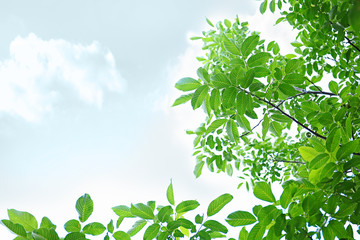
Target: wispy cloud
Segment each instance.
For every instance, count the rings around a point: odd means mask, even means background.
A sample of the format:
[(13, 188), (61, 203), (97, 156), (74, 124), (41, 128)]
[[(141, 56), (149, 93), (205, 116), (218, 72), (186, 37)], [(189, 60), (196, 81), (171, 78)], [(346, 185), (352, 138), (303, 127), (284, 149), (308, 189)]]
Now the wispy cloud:
[(0, 62), (0, 112), (7, 113), (12, 115), (19, 116), (29, 121), (39, 121), (45, 113), (52, 111), (54, 105), (66, 100), (78, 100), (101, 107), (105, 91), (119, 91), (123, 90), (125, 82), (116, 68), (114, 57), (110, 51), (97, 42), (93, 42), (89, 45), (76, 44), (60, 39), (42, 40), (34, 34), (30, 34), (26, 37), (16, 37), (10, 44), (10, 58)]

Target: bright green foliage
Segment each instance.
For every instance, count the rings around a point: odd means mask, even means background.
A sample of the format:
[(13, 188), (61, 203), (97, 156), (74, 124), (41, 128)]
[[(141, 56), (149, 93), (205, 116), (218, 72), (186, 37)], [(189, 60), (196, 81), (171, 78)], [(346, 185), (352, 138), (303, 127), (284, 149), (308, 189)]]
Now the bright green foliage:
[[(260, 6), (260, 13), (280, 11), (282, 16), (275, 23), (286, 22), (292, 26), (297, 33), (297, 37), (291, 43), (295, 51), (283, 55), (277, 42), (262, 39), (259, 32), (250, 32), (247, 22), (225, 20), (216, 24), (206, 19), (212, 29), (193, 39), (203, 41), (204, 56), (197, 59), (204, 65), (197, 70), (197, 76), (181, 78), (175, 86), (178, 90), (188, 92), (175, 100), (173, 107), (189, 102), (194, 110), (203, 106), (207, 117), (197, 130), (187, 132), (195, 135), (194, 145), (196, 161), (194, 175), (199, 178), (205, 165), (209, 171), (237, 176), (248, 190), (253, 189), (254, 195), (268, 205), (255, 205), (251, 212), (242, 210), (240, 205), (224, 219), (211, 219), (234, 198), (231, 194), (223, 194), (209, 203), (206, 215), (197, 212), (200, 203), (195, 200), (188, 200), (175, 204), (174, 192), (172, 183), (167, 187), (166, 195), (169, 205), (158, 205), (153, 201), (111, 208), (118, 217), (115, 227), (112, 220), (107, 226), (97, 222), (86, 223), (93, 210), (93, 202), (88, 194), (82, 195), (75, 204), (80, 220), (69, 220), (64, 227), (67, 232), (65, 240), (79, 240), (88, 239), (90, 235), (103, 235), (105, 240), (112, 238), (118, 240), (139, 239), (137, 234), (142, 230), (144, 234), (143, 239), (203, 239), (224, 238), (235, 229), (239, 230), (238, 240), (275, 239), (357, 239), (360, 222), (360, 66), (360, 0), (263, 0)], [(9, 219), (0, 222), (21, 239), (60, 239), (55, 230), (56, 226), (47, 218), (43, 218), (39, 227), (36, 218), (28, 213), (9, 209)], [(133, 226), (125, 231), (120, 230), (122, 221), (133, 221)], [(282, 184), (282, 191), (279, 195), (271, 189), (275, 182)], [(248, 229), (235, 227), (248, 225)]]

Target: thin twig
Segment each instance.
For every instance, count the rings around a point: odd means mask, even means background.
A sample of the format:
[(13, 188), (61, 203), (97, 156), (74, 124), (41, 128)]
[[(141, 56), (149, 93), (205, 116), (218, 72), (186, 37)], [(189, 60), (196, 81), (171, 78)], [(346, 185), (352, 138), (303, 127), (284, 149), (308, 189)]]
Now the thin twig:
[(282, 110), (281, 108), (265, 99), (261, 98), (254, 94), (246, 90), (240, 88), (240, 90), (244, 91), (245, 93), (249, 94), (254, 97), (255, 97), (261, 101), (262, 101), (271, 106), (290, 119), (302, 127), (316, 136), (322, 139), (326, 140), (326, 137), (323, 136), (311, 129), (306, 126), (290, 115)]
[(283, 160), (279, 160), (273, 159), (275, 160), (271, 160), (275, 162), (279, 162), (292, 163), (301, 164), (305, 165), (306, 163), (299, 161), (295, 161)]
[(360, 50), (357, 46), (353, 44), (351, 40), (349, 38), (345, 36), (345, 38), (351, 46), (353, 46), (359, 53), (360, 51)]

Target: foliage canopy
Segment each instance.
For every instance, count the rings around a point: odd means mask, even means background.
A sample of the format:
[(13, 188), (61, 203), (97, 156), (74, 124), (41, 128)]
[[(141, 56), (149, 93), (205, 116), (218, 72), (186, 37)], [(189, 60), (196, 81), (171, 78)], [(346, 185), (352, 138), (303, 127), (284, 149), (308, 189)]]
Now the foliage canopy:
[[(209, 239), (226, 237), (229, 227), (251, 226), (239, 228), (239, 240), (273, 239), (353, 239), (360, 223), (360, 115), (360, 0), (264, 0), (260, 6), (261, 14), (268, 9), (272, 12), (281, 11), (282, 16), (276, 23), (287, 22), (299, 33), (292, 44), (294, 52), (282, 56), (277, 42), (262, 40), (259, 32), (250, 32), (246, 22), (224, 20), (215, 25), (207, 20), (212, 29), (193, 39), (201, 39), (204, 44), (205, 57), (197, 57), (203, 66), (197, 70), (197, 78), (186, 77), (176, 82), (176, 88), (187, 93), (175, 99), (174, 106), (189, 102), (194, 110), (202, 107), (207, 115), (205, 122), (195, 130), (187, 133), (196, 135), (194, 142), (196, 161), (194, 175), (199, 178), (205, 165), (212, 172), (224, 172), (231, 176), (238, 174), (249, 191), (251, 187), (255, 196), (268, 204), (254, 206), (252, 213), (240, 209), (230, 213), (224, 221), (215, 218), (216, 214), (234, 198), (231, 194), (224, 194), (211, 201), (205, 214), (197, 214), (195, 219), (189, 219), (186, 214), (197, 209), (200, 204), (195, 200), (188, 200), (176, 204), (172, 182), (166, 192), (168, 205), (156, 205), (155, 201), (112, 207), (118, 218), (115, 224), (112, 219), (106, 226), (98, 222), (87, 222), (93, 210), (93, 202), (88, 194), (81, 196), (75, 204), (80, 219), (71, 219), (63, 226), (68, 233), (62, 240), (79, 240), (103, 234), (105, 240), (112, 238), (118, 240), (129, 239), (145, 228), (143, 239)], [(56, 226), (45, 216), (39, 224), (31, 213), (9, 209), (9, 218), (0, 222), (18, 236), (14, 239), (56, 240), (60, 239), (56, 231)], [(123, 219), (135, 218), (133, 227), (126, 232), (118, 229)], [(274, 196), (271, 187), (274, 182), (282, 183), (283, 190), (279, 199)]]

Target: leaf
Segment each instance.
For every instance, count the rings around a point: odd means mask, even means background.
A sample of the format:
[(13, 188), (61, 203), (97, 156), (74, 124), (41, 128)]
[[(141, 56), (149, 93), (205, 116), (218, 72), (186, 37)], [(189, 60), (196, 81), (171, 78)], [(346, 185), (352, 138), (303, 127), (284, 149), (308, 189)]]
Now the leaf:
[(276, 5), (275, 0), (271, 0), (269, 7), (271, 12), (274, 13), (275, 11), (275, 7)]
[(35, 230), (34, 230), (31, 235), (35, 240), (58, 240), (60, 239), (58, 235), (55, 231), (54, 229), (40, 228)]
[(84, 233), (77, 232), (74, 232), (70, 233), (66, 235), (64, 240), (86, 240), (85, 235)]
[(222, 98), (223, 107), (228, 109), (234, 106), (236, 96), (238, 92), (238, 90), (234, 87), (228, 87), (230, 88), (225, 88), (225, 90), (223, 92), (223, 100)]
[(275, 198), (271, 190), (271, 186), (268, 183), (264, 182), (257, 182), (255, 185), (253, 192), (254, 191), (255, 198), (256, 197), (261, 200), (269, 202), (275, 203)]
[(312, 160), (311, 161), (309, 165), (309, 169), (317, 169), (323, 166), (329, 161), (330, 157), (327, 153), (322, 153), (318, 155)]
[(40, 224), (40, 228), (45, 228), (49, 229), (53, 228), (56, 229), (56, 225), (53, 224), (49, 218), (45, 217), (43, 217), (41, 222)]
[(299, 60), (295, 59), (292, 59), (288, 61), (285, 67), (285, 73), (287, 74), (293, 72), (300, 66), (301, 62)]
[(263, 139), (265, 139), (266, 135), (267, 131), (268, 133), (269, 125), (269, 118), (267, 114), (264, 116), (264, 118), (262, 124), (262, 131)]
[(293, 196), (293, 192), (291, 188), (291, 187), (287, 186), (289, 187), (285, 187), (282, 194), (281, 195), (280, 200), (280, 204), (282, 208), (286, 209), (291, 201), (292, 201)]
[(26, 238), (27, 236), (25, 228), (21, 225), (17, 223), (14, 223), (9, 220), (3, 219), (5, 220), (1, 220), (1, 223), (6, 227), (13, 233)]
[(120, 206), (116, 206), (111, 209), (116, 213), (114, 214), (116, 214), (121, 217), (126, 217), (131, 218), (135, 217), (131, 212), (129, 207), (124, 205), (118, 205)]
[(142, 203), (137, 203), (139, 204), (131, 204), (131, 206), (130, 210), (132, 214), (141, 218), (146, 219), (154, 219), (154, 214), (152, 208)]
[(180, 203), (176, 206), (176, 212), (179, 214), (183, 213), (196, 209), (200, 204), (195, 200), (186, 200), (188, 201), (184, 201)]
[(80, 232), (81, 230), (81, 225), (79, 221), (74, 219), (67, 221), (64, 225), (64, 227), (67, 232)]
[(217, 119), (213, 121), (207, 129), (205, 133), (205, 135), (206, 135), (214, 131), (220, 127), (228, 121), (227, 119)]
[(164, 206), (166, 207), (162, 207), (159, 211), (158, 214), (158, 218), (160, 222), (164, 222), (168, 220), (170, 217), (170, 216), (173, 212), (173, 210), (171, 206)]
[(224, 225), (219, 222), (215, 220), (208, 220), (202, 225), (205, 226), (207, 228), (208, 228), (213, 231), (219, 231), (217, 232), (227, 233), (228, 231), (228, 230)]
[(334, 152), (336, 150), (340, 143), (340, 130), (338, 128), (334, 128), (329, 134), (329, 135), (326, 140), (326, 149), (330, 152)]
[(127, 233), (132, 237), (133, 236), (137, 234), (147, 223), (147, 221), (143, 219), (139, 219), (141, 220), (137, 220), (129, 230)]
[(176, 106), (187, 102), (192, 98), (193, 94), (194, 93), (190, 93), (192, 94), (182, 95), (174, 101), (173, 105), (171, 106)]
[(253, 227), (250, 231), (248, 237), (248, 239), (255, 240), (259, 240), (263, 239), (263, 236), (265, 232), (266, 228), (260, 224), (259, 223), (254, 226)]
[(203, 81), (207, 83), (211, 82), (210, 81), (210, 78), (208, 73), (207, 70), (201, 67), (199, 69), (198, 67), (197, 73), (198, 77)]
[(214, 89), (211, 91), (210, 100), (210, 104), (211, 110), (212, 108), (215, 112), (218, 111), (219, 108), (221, 103), (220, 91), (218, 89)]
[(298, 148), (299, 151), (302, 157), (306, 162), (310, 162), (313, 159), (319, 154), (314, 148), (305, 146), (302, 146)]
[(344, 224), (341, 223), (335, 220), (331, 220), (328, 225), (327, 227), (333, 232), (334, 232), (336, 236), (340, 239), (345, 239), (349, 236), (348, 235), (345, 229)]
[(202, 104), (205, 98), (208, 93), (209, 88), (207, 86), (203, 85), (198, 88), (197, 89), (194, 93), (191, 100), (191, 104), (194, 110), (200, 107)]
[(334, 81), (333, 80), (329, 82), (329, 89), (332, 93), (337, 94), (339, 93), (339, 88), (338, 84)]
[(167, 198), (168, 202), (172, 205), (175, 205), (174, 195), (172, 181), (170, 181), (170, 183), (167, 189)]
[(31, 214), (27, 212), (18, 211), (14, 209), (8, 209), (8, 213), (9, 219), (13, 224), (18, 224), (22, 225), (25, 229), (26, 231), (30, 231), (30, 232), (38, 228), (38, 223), (35, 217)]
[(326, 113), (322, 113), (318, 114), (318, 121), (324, 126), (326, 126), (332, 124), (333, 122), (334, 121), (332, 116), (331, 113), (327, 112)]
[(236, 86), (239, 85), (239, 84), (244, 77), (245, 75), (245, 70), (241, 67), (235, 67), (230, 73), (230, 80), (231, 84)]
[(348, 15), (348, 19), (349, 23), (354, 30), (357, 35), (360, 36), (360, 21), (359, 17), (360, 13), (360, 2), (358, 1), (353, 1), (353, 3), (350, 8)]
[(241, 87), (246, 88), (248, 88), (253, 81), (255, 76), (255, 70), (253, 69), (248, 70), (245, 74), (245, 75), (244, 79), (240, 82)]
[(331, 162), (328, 163), (322, 168), (320, 176), (320, 179), (330, 178), (333, 174), (337, 167), (335, 163)]
[(240, 232), (239, 235), (239, 240), (247, 240), (248, 238), (248, 232), (245, 227), (243, 227)]
[(236, 100), (236, 107), (238, 114), (243, 115), (246, 111), (248, 108), (249, 103), (249, 99), (247, 95), (244, 91), (242, 91), (238, 93)]
[(196, 164), (193, 172), (196, 178), (197, 178), (201, 175), (202, 171), (202, 169), (205, 163), (204, 161), (201, 161)]
[(280, 124), (280, 123), (272, 121), (271, 123), (270, 121), (269, 127), (270, 131), (276, 135), (274, 136), (280, 137), (282, 133), (283, 128), (282, 127)]
[(271, 56), (271, 54), (266, 52), (261, 52), (251, 56), (248, 60), (247, 62), (249, 67), (253, 67), (262, 65), (266, 63), (267, 63)]
[(305, 81), (305, 77), (303, 75), (295, 73), (290, 73), (285, 76), (283, 80), (285, 83), (299, 85), (299, 84), (303, 84)]
[(85, 194), (79, 198), (76, 203), (76, 209), (79, 215), (79, 220), (82, 222), (84, 222), (89, 218), (93, 211), (93, 202), (89, 195), (87, 194)]
[(106, 227), (102, 224), (98, 222), (92, 222), (94, 223), (90, 223), (85, 226), (84, 227), (82, 231), (86, 234), (89, 234), (95, 236), (102, 234), (106, 229)]
[(112, 221), (111, 219), (107, 226), (108, 231), (111, 233), (113, 233), (114, 229), (113, 219)]
[(238, 129), (234, 120), (233, 119), (229, 119), (226, 126), (226, 130), (227, 134), (232, 142), (238, 142), (239, 140), (239, 134)]
[(253, 35), (255, 36), (251, 36), (245, 39), (243, 43), (242, 42), (241, 51), (242, 55), (246, 58), (256, 47), (259, 41), (259, 35)]
[(339, 160), (341, 160), (345, 158), (351, 154), (357, 149), (359, 144), (359, 140), (355, 140), (347, 143), (341, 146), (337, 152), (336, 157)]
[(178, 90), (185, 91), (190, 91), (196, 89), (202, 85), (201, 83), (194, 79), (189, 77), (187, 77), (180, 79), (175, 85), (175, 86)]
[(260, 13), (263, 14), (264, 14), (267, 8), (267, 0), (265, 0), (261, 3), (260, 8)]
[(212, 27), (214, 27), (213, 23), (207, 18), (206, 19), (207, 23)]
[(227, 87), (231, 84), (229, 80), (226, 75), (222, 73), (218, 73), (218, 74), (213, 75), (211, 79), (213, 84), (215, 88), (223, 88)]
[(285, 83), (281, 83), (279, 86), (279, 90), (284, 94), (287, 96), (294, 96), (296, 93), (296, 89), (295, 91), (294, 87), (289, 84)]
[(207, 214), (208, 216), (212, 216), (219, 212), (221, 209), (233, 199), (233, 196), (231, 194), (227, 194), (227, 193), (218, 197), (212, 201), (209, 205), (207, 210)]
[(228, 215), (225, 221), (229, 223), (228, 224), (234, 227), (239, 226), (243, 226), (251, 224), (257, 221), (255, 217), (250, 213), (245, 211), (237, 211)]
[(144, 234), (144, 240), (150, 240), (155, 238), (159, 232), (160, 228), (160, 225), (156, 223), (155, 223), (151, 225), (146, 229), (146, 230)]
[(113, 236), (116, 240), (131, 240), (130, 235), (125, 232), (121, 231), (118, 231), (114, 233)]
[(268, 76), (270, 73), (269, 69), (264, 67), (255, 67), (254, 69), (255, 73), (255, 77), (259, 78)]
[(258, 219), (259, 223), (265, 227), (267, 227), (281, 212), (281, 210), (277, 209), (275, 206), (271, 205), (262, 207), (258, 215)]
[(240, 52), (239, 48), (229, 39), (225, 36), (223, 36), (223, 40), (222, 38), (224, 45), (225, 49), (230, 53), (236, 55), (241, 55)]

